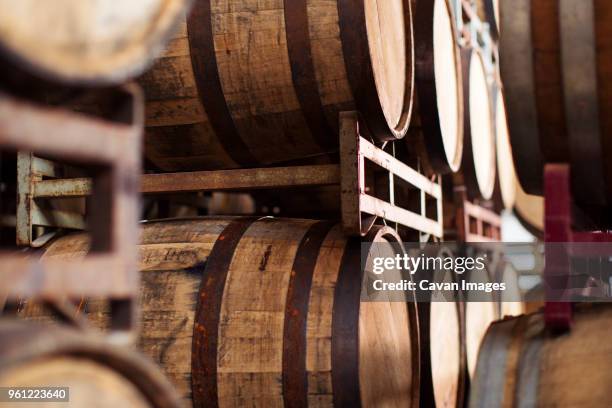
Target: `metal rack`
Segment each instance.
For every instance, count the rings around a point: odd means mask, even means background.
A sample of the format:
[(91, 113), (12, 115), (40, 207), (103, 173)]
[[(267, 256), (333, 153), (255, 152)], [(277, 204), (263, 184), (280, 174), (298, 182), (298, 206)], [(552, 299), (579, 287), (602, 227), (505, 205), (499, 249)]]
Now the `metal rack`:
[[(442, 191), (439, 177), (431, 180), (400, 161), (363, 137), (359, 129), (358, 114), (354, 112), (343, 112), (340, 116), (340, 164), (334, 164), (279, 167), (155, 174), (143, 174), (140, 179), (140, 193), (145, 194), (159, 194), (210, 191), (238, 191), (337, 185), (340, 189), (341, 219), (345, 232), (349, 235), (365, 235), (379, 219), (441, 238), (443, 233), (442, 220)], [(51, 179), (41, 179), (34, 170), (19, 179), (19, 190), (28, 191), (30, 202), (56, 198), (85, 197), (91, 193), (92, 182), (89, 178)], [(67, 217), (43, 217), (36, 205), (23, 205), (20, 218), (25, 223), (18, 223), (18, 235), (27, 236), (27, 232), (35, 225), (75, 228), (79, 230), (82, 220)], [(386, 197), (373, 196), (365, 181), (369, 176), (366, 163), (373, 163), (387, 173), (388, 185)], [(418, 191), (421, 203), (419, 212), (404, 208), (395, 201), (394, 190), (396, 183), (403, 183)], [(427, 215), (425, 202), (435, 200), (437, 211), (433, 216)], [(32, 241), (22, 240), (27, 245)], [(39, 163), (38, 158), (31, 163)]]
[(461, 241), (469, 243), (500, 242), (501, 238), (501, 217), (493, 211), (464, 199), (458, 209), (459, 214), (456, 219), (460, 220), (460, 228), (459, 232)]
[[(0, 149), (30, 151), (49, 159), (71, 163), (89, 171), (91, 196), (87, 217), (87, 228), (91, 233), (90, 252), (78, 263), (55, 259), (38, 260), (33, 254), (7, 252), (0, 254), (0, 279), (10, 301), (16, 302), (23, 298), (38, 298), (54, 306), (56, 312), (79, 326), (78, 318), (74, 318), (66, 298), (96, 297), (109, 299), (111, 312), (110, 327), (112, 338), (119, 342), (133, 341), (137, 314), (137, 296), (139, 277), (137, 271), (137, 254), (134, 248), (137, 243), (139, 206), (137, 178), (141, 170), (141, 152), (143, 113), (142, 95), (136, 86), (128, 86), (115, 90), (112, 117), (104, 118), (77, 113), (65, 109), (39, 106), (2, 93), (0, 97)], [(61, 213), (46, 213), (38, 208), (36, 201), (36, 182), (44, 182), (44, 178), (53, 175), (54, 167), (50, 160), (31, 160), (30, 154), (20, 154), (22, 169), (20, 176), (19, 203), (17, 218), (18, 236), (21, 243), (32, 243), (31, 225), (42, 224), (63, 225)]]
[[(569, 282), (572, 273), (570, 260), (571, 256), (602, 256), (609, 257), (612, 250), (603, 251), (601, 245), (571, 245), (571, 243), (612, 243), (612, 231), (574, 231), (572, 220), (572, 198), (570, 186), (570, 175), (569, 164), (547, 164), (544, 171), (545, 223), (545, 254), (546, 262), (544, 270), (544, 279), (546, 291), (546, 299), (544, 311), (546, 325), (550, 328), (558, 330), (567, 330), (571, 328), (572, 316), (572, 303), (568, 301), (550, 301), (551, 297), (563, 299), (569, 289)], [(558, 280), (562, 280), (565, 284), (563, 288), (557, 288)], [(569, 247), (558, 243), (570, 243)]]
[[(459, 37), (459, 43), (463, 46), (473, 46), (481, 51), (487, 74), (491, 79), (491, 83), (496, 83), (495, 76), (496, 76), (495, 67), (497, 56), (497, 44), (493, 40), (489, 23), (484, 22), (480, 19), (472, 0), (455, 0), (453, 4), (455, 12), (455, 20)], [(464, 16), (468, 23), (464, 22)]]

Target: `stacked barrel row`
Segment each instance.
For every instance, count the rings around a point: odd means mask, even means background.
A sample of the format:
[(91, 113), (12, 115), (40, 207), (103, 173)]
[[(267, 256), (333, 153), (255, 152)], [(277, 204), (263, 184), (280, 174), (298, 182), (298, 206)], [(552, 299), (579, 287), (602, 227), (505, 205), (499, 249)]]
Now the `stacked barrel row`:
[[(573, 223), (571, 228), (578, 230), (610, 230), (610, 151), (611, 142), (609, 121), (612, 102), (610, 91), (610, 67), (612, 63), (610, 52), (612, 5), (607, 1), (520, 0), (516, 1), (500, 1), (498, 11), (499, 55), (508, 119), (510, 143), (520, 187), (517, 191), (516, 213), (525, 223), (541, 234), (544, 229), (543, 194), (553, 209), (563, 197), (546, 186), (547, 172), (561, 164), (569, 167)], [(600, 392), (610, 381), (609, 371), (605, 367), (610, 361), (609, 344), (600, 340), (611, 335), (610, 305), (581, 303), (573, 306), (573, 316), (570, 330), (553, 331), (547, 323), (548, 316), (542, 311), (496, 322), (489, 328), (480, 350), (475, 377), (471, 385), (470, 407), (535, 406), (609, 406), (611, 397)]]
[[(388, 227), (376, 228), (365, 240), (345, 238), (340, 225), (327, 221), (246, 217), (210, 217), (195, 219), (150, 221), (143, 224), (140, 253), (142, 326), (139, 348), (161, 366), (187, 404), (198, 406), (207, 403), (223, 406), (243, 406), (249, 401), (259, 406), (293, 405), (310, 406), (379, 405), (384, 402), (394, 406), (431, 406), (462, 406), (465, 396), (467, 379), (473, 377), (480, 340), (489, 324), (508, 310), (499, 310), (500, 299), (464, 303), (470, 297), (456, 292), (449, 299), (434, 293), (430, 302), (418, 304), (408, 296), (403, 302), (389, 295), (374, 301), (364, 301), (362, 290), (372, 276), (374, 257), (402, 255), (405, 250), (396, 233)], [(77, 262), (88, 252), (90, 242), (87, 234), (74, 234), (56, 240), (46, 247), (42, 260), (62, 259)], [(108, 305), (96, 299), (77, 300), (78, 307), (94, 327), (103, 328), (109, 317)], [(17, 309), (17, 316), (48, 323), (50, 315), (34, 302), (24, 300)]]
[(532, 195), (544, 195), (544, 169), (547, 164), (564, 163), (570, 166), (573, 200), (583, 213), (583, 224), (592, 228), (607, 228), (610, 224), (609, 211), (612, 187), (610, 165), (607, 158), (611, 151), (610, 124), (611, 95), (609, 42), (612, 37), (609, 20), (612, 10), (607, 1), (570, 2), (566, 1), (541, 1), (522, 0), (511, 4), (501, 3), (501, 27), (504, 33), (500, 40), (500, 60), (501, 74), (505, 85), (511, 139), (518, 177), (525, 192)]
[[(478, 46), (460, 48), (454, 10), (449, 1), (391, 1), (353, 3), (341, 1), (322, 2), (314, 1), (253, 3), (198, 1), (164, 55), (140, 81), (147, 94), (146, 156), (153, 171), (188, 171), (276, 165), (338, 162), (338, 114), (345, 110), (358, 110), (363, 135), (378, 142), (393, 141), (408, 162), (413, 156), (428, 175), (460, 173), (453, 182), (468, 185), (471, 199), (489, 200), (503, 196), (505, 205), (512, 208), (515, 185), (513, 169), (502, 183), (497, 183), (495, 131), (507, 137), (502, 97), (497, 97), (492, 72)], [(489, 323), (500, 316), (493, 302), (472, 308), (466, 331), (459, 303), (436, 303), (422, 315), (420, 354), (423, 368), (420, 381), (389, 381), (387, 374), (403, 379), (417, 362), (413, 354), (410, 365), (398, 367), (391, 361), (371, 365), (352, 355), (347, 358), (353, 377), (348, 383), (338, 379), (346, 370), (334, 364), (334, 330), (324, 360), (328, 371), (323, 378), (310, 359), (309, 327), (299, 330), (299, 350), (306, 348), (306, 358), (296, 355), (301, 381), (297, 389), (293, 372), (288, 371), (286, 348), (294, 344), (292, 318), (310, 319), (311, 308), (289, 317), (280, 300), (278, 315), (285, 325), (281, 327), (255, 322), (258, 332), (265, 325), (265, 334), (240, 348), (224, 337), (236, 332), (214, 323), (206, 332), (217, 336), (211, 352), (228, 349), (227, 355), (211, 357), (201, 375), (180, 387), (187, 394), (204, 381), (207, 398), (220, 404), (241, 405), (242, 398), (253, 398), (261, 404), (344, 404), (344, 390), (351, 390), (352, 404), (388, 401), (390, 405), (414, 404), (414, 390), (421, 388), (421, 401), (453, 406), (463, 403), (466, 334), (469, 338), (470, 372), (474, 373), (479, 343)], [(292, 207), (282, 213), (309, 217), (322, 212), (335, 214), (339, 207), (339, 190), (335, 188), (267, 193), (265, 199)], [(398, 354), (411, 343), (412, 352), (419, 351), (415, 327), (405, 330), (405, 319), (399, 315), (402, 335), (391, 340)], [(239, 379), (225, 361), (240, 361), (250, 375)], [(251, 348), (268, 350), (268, 336), (275, 337), (275, 355), (253, 355)], [(272, 379), (253, 373), (262, 370), (260, 358), (274, 365)], [(244, 258), (251, 270), (264, 263), (265, 253)], [(273, 295), (289, 302), (295, 289), (280, 287)], [(375, 324), (384, 333), (397, 331), (395, 321)], [(260, 304), (260, 293), (243, 294), (246, 304)], [(225, 324), (246, 327), (236, 315), (225, 315)], [(498, 152), (508, 164), (510, 148), (503, 144)], [(453, 363), (446, 365), (436, 353), (445, 351)], [(222, 298), (232, 296), (227, 281)], [(364, 381), (373, 381), (371, 394), (365, 387)], [(333, 310), (331, 319), (346, 319)], [(366, 354), (381, 354), (374, 349), (363, 349)], [(338, 302), (339, 283), (335, 288), (334, 302)], [(349, 348), (351, 337), (342, 341)], [(372, 336), (360, 328), (361, 336)]]
[[(472, 197), (491, 199), (495, 183), (495, 96), (490, 71), (477, 46), (459, 48), (455, 12), (449, 1), (375, 1), (357, 5), (341, 1), (266, 2), (262, 3), (196, 0), (190, 13), (185, 12), (184, 1), (157, 1), (115, 7), (107, 2), (77, 6), (69, 2), (48, 12), (30, 11), (34, 3), (19, 8), (9, 7), (0, 15), (0, 27), (5, 34), (0, 42), (3, 51), (3, 84), (7, 89), (59, 103), (69, 103), (81, 89), (115, 84), (143, 71), (163, 47), (170, 32), (174, 34), (162, 55), (140, 80), (147, 96), (145, 156), (150, 167), (160, 172), (264, 166), (292, 162), (337, 162), (339, 111), (359, 110), (363, 132), (378, 141), (404, 139), (410, 154), (416, 153), (424, 167), (435, 173), (451, 173), (462, 169)], [(34, 21), (22, 17), (29, 13), (55, 28), (42, 34)], [(104, 36), (100, 27), (111, 20), (113, 25)], [(182, 20), (177, 30), (172, 31), (178, 14)]]
[[(146, 94), (146, 159), (158, 172), (262, 166), (297, 161), (337, 161), (338, 139), (338, 112), (357, 109), (362, 117), (364, 132), (379, 142), (405, 138), (409, 152), (416, 152), (426, 168), (437, 173), (463, 172), (474, 197), (491, 199), (495, 183), (494, 136), (497, 98), (491, 82), (492, 74), (475, 42), (459, 50), (455, 11), (449, 1), (376, 1), (355, 5), (340, 1), (263, 2), (265, 3), (195, 0), (191, 13), (186, 13), (184, 1), (160, 0), (119, 6), (106, 2), (78, 5), (68, 2), (45, 12), (28, 2), (18, 8), (6, 6), (0, 16), (3, 87), (22, 95), (35, 96), (58, 103), (69, 103), (82, 89), (117, 84), (143, 71), (161, 50), (170, 34), (174, 34), (162, 55), (140, 80)], [(37, 27), (48, 23), (54, 28), (43, 33)], [(178, 15), (183, 20), (175, 31)]]
[[(180, 171), (262, 166), (295, 162), (337, 162), (339, 111), (359, 110), (362, 120), (362, 131), (374, 140), (387, 141), (404, 138), (410, 152), (415, 152), (433, 173), (449, 173), (459, 171), (463, 159), (471, 170), (465, 179), (475, 185), (474, 196), (491, 199), (495, 182), (495, 163), (492, 84), (479, 51), (466, 51), (463, 73), (453, 7), (444, 0), (413, 2), (397, 0), (367, 2), (357, 5), (341, 1), (323, 2), (277, 2), (256, 5), (246, 2), (196, 1), (192, 12), (163, 55), (141, 81), (147, 95), (147, 124), (146, 157), (157, 171)], [(476, 140), (473, 155), (470, 147), (463, 155), (464, 133)], [(472, 127), (469, 115), (474, 116)]]

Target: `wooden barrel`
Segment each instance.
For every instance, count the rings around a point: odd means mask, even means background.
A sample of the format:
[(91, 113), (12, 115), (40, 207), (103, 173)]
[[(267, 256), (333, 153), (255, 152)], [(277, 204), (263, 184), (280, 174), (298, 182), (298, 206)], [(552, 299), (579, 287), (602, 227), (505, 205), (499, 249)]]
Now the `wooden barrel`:
[(195, 0), (193, 11), (162, 57), (142, 80), (147, 96), (147, 116), (146, 155), (155, 166), (165, 171), (228, 168), (243, 166), (258, 166), (324, 155), (338, 151), (338, 112), (357, 109), (361, 113), (366, 127), (378, 141), (403, 137), (410, 121), (413, 89), (413, 50), (410, 0), (382, 0), (363, 2), (300, 0), (256, 2), (239, 2), (224, 0)]
[(41, 80), (67, 85), (90, 86), (106, 86), (120, 83), (141, 73), (162, 50), (181, 17), (185, 13), (190, 1), (186, 0), (141, 0), (122, 2), (111, 0), (66, 0), (57, 2), (42, 2), (35, 0), (22, 0), (18, 5), (8, 0), (0, 0), (0, 54), (2, 82), (11, 82), (11, 86), (26, 88), (34, 85), (25, 75)]
[(520, 0), (500, 3), (501, 25), (504, 31), (499, 48), (502, 79), (504, 83), (511, 138), (518, 176), (525, 191), (530, 194), (543, 194), (543, 164), (549, 162), (569, 162), (571, 167), (572, 188), (576, 201), (583, 206), (600, 206), (612, 203), (612, 163), (606, 159), (612, 155), (612, 142), (609, 136), (612, 130), (612, 77), (609, 73), (612, 68), (612, 49), (607, 46), (612, 38), (612, 3), (598, 0), (593, 1), (549, 0), (543, 1)]
[[(418, 307), (421, 360), (421, 384), (420, 399), (422, 407), (462, 407), (464, 402), (466, 361), (462, 320), (463, 314), (463, 303), (459, 292), (436, 291), (431, 293), (431, 297), (428, 302), (421, 302)], [(436, 282), (453, 282), (453, 276), (443, 271), (435, 271), (429, 275), (423, 275), (427, 271), (418, 271), (417, 274), (422, 278), (426, 276)], [(446, 257), (453, 256), (450, 252), (442, 248), (435, 256)]]
[[(155, 366), (132, 351), (114, 347), (90, 335), (64, 328), (14, 320), (5, 319), (0, 321), (0, 387), (68, 387), (68, 405), (84, 407), (154, 407), (167, 408), (180, 406), (180, 400), (171, 386)], [(21, 406), (24, 402), (18, 402), (13, 406)]]
[(612, 360), (612, 342), (608, 341), (612, 334), (612, 310), (608, 304), (581, 304), (576, 306), (571, 331), (558, 335), (545, 330), (543, 313), (537, 313), (503, 320), (492, 325), (486, 337), (479, 357), (477, 373), (472, 385), (469, 405), (473, 408), (484, 407), (527, 406), (550, 407), (608, 407), (610, 403), (609, 387), (612, 382), (610, 367)]
[(527, 291), (525, 295), (525, 299), (527, 300), (524, 305), (524, 314), (529, 314), (537, 312), (542, 310), (545, 304), (545, 296), (543, 284), (539, 283)]
[(537, 237), (542, 238), (544, 234), (544, 201), (543, 197), (526, 193), (517, 180), (516, 189), (516, 197), (514, 207), (514, 214), (522, 225), (532, 234)]
[[(143, 224), (140, 253), (142, 316), (141, 349), (162, 367), (182, 395), (196, 406), (240, 406), (246, 404), (257, 406), (317, 406), (324, 405), (347, 406), (418, 406), (418, 338), (415, 303), (387, 301), (360, 302), (363, 274), (361, 267), (361, 239), (347, 240), (338, 225), (322, 221), (225, 217), (153, 222)], [(48, 248), (44, 257), (80, 258), (88, 248), (87, 236), (80, 234), (58, 239)], [(378, 244), (371, 247), (366, 263), (366, 271), (374, 256), (391, 256), (401, 250), (397, 235), (387, 227), (379, 229), (368, 239)], [(104, 319), (105, 311), (90, 303), (86, 308), (95, 324)]]
[(519, 283), (519, 273), (511, 263), (502, 261), (498, 273), (496, 281), (505, 283), (506, 289), (499, 293), (499, 317), (502, 318), (509, 316), (517, 316), (523, 314), (525, 311), (525, 304)]
[[(462, 294), (465, 301), (465, 340), (467, 367), (470, 380), (474, 378), (479, 350), (483, 339), (490, 324), (499, 318), (499, 301), (493, 293), (481, 293), (477, 294), (473, 291)], [(492, 282), (488, 275), (479, 274), (471, 276), (469, 281), (487, 283)]]
[(505, 209), (512, 209), (516, 199), (516, 188), (517, 181), (508, 131), (507, 119), (504, 100), (502, 90), (498, 89), (496, 93), (495, 104), (495, 124), (497, 175), (497, 185), (496, 187), (499, 192), (500, 201)]
[(483, 56), (478, 49), (470, 48), (461, 49), (463, 77), (463, 88), (465, 105), (464, 112), (464, 153), (462, 163), (463, 176), (468, 195), (472, 199), (481, 198), (487, 200), (492, 199), (496, 178), (496, 168), (495, 133), (492, 95)]
[(416, 9), (414, 22), (415, 28), (415, 83), (417, 95), (411, 127), (410, 136), (406, 140), (412, 150), (421, 146), (426, 154), (426, 165), (434, 172), (445, 174), (457, 171), (460, 167), (463, 148), (463, 104), (462, 77), (459, 48), (457, 43), (458, 35), (455, 25), (453, 8), (449, 0), (435, 0), (431, 1), (418, 1), (412, 6)]

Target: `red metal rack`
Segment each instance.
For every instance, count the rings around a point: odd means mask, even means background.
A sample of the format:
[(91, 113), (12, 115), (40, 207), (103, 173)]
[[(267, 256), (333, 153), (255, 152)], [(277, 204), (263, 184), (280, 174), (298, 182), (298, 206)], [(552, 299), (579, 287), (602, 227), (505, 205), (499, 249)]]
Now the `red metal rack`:
[[(570, 175), (569, 164), (547, 164), (544, 171), (545, 193), (545, 243), (601, 243), (612, 242), (612, 233), (605, 231), (574, 231), (572, 224), (572, 198), (570, 186)], [(600, 245), (575, 245), (569, 247), (565, 245), (545, 245), (545, 258), (544, 281), (564, 281), (568, 284), (571, 273), (570, 264), (570, 256), (609, 256), (611, 251), (602, 251)], [(572, 316), (572, 303), (568, 301), (550, 301), (551, 298), (558, 299), (568, 295), (561, 292), (568, 287), (560, 289), (554, 289), (546, 284), (545, 320), (547, 327), (556, 330), (567, 330), (571, 328)]]
[[(544, 170), (544, 192), (545, 202), (544, 223), (546, 243), (601, 243), (612, 242), (612, 233), (605, 231), (575, 231), (572, 226), (572, 196), (570, 186), (570, 175), (569, 164), (547, 164)], [(545, 245), (546, 264), (544, 268), (544, 281), (561, 280), (567, 282), (565, 288), (555, 289), (546, 286), (546, 301), (544, 307), (544, 316), (547, 327), (559, 330), (567, 330), (571, 328), (572, 318), (572, 303), (568, 301), (552, 301), (548, 299), (562, 297), (566, 295), (563, 291), (568, 289), (567, 284), (571, 275), (570, 264), (570, 256), (609, 256), (611, 251), (602, 251), (600, 245)]]

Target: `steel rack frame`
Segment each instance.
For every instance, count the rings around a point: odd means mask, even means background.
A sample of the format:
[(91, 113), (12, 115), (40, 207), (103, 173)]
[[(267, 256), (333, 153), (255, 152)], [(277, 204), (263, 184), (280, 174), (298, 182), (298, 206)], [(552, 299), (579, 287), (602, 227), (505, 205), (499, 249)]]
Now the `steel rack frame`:
[[(111, 311), (109, 337), (118, 342), (128, 343), (134, 340), (137, 320), (137, 296), (139, 285), (136, 250), (139, 214), (138, 175), (141, 171), (141, 145), (144, 113), (142, 95), (139, 88), (133, 84), (110, 91), (114, 96), (112, 118), (78, 113), (62, 108), (38, 105), (0, 92), (0, 149), (32, 152), (52, 160), (81, 166), (91, 172), (87, 225), (91, 235), (90, 252), (79, 262), (56, 259), (40, 259), (32, 252), (3, 251), (0, 255), (0, 281), (9, 301), (16, 302), (25, 298), (39, 299), (52, 306), (57, 314), (78, 326), (83, 326), (82, 321), (74, 317), (67, 298), (99, 297), (108, 299)], [(51, 160), (33, 160), (30, 154), (20, 153), (21, 163), (18, 185), (17, 235), (20, 243), (32, 244), (32, 225), (75, 225), (60, 213), (46, 213), (37, 206), (35, 188), (45, 177), (54, 175), (55, 167)]]
[[(187, 172), (141, 175), (139, 189), (142, 194), (162, 194), (213, 191), (241, 191), (337, 185), (340, 191), (341, 219), (345, 233), (354, 236), (365, 236), (377, 220), (392, 223), (439, 238), (443, 236), (441, 178), (437, 176), (431, 180), (366, 139), (360, 130), (357, 112), (341, 112), (340, 117), (340, 164), (332, 164)], [(28, 191), (31, 201), (59, 198), (86, 197), (91, 193), (92, 181), (87, 178), (57, 179), (41, 179), (35, 171), (25, 171), (25, 176), (19, 179), (19, 190)], [(35, 205), (22, 206), (23, 211), (18, 222), (19, 235), (27, 238), (27, 232), (35, 225), (78, 228), (83, 221), (64, 214), (64, 217), (43, 217)], [(366, 182), (368, 172), (366, 163), (372, 163), (387, 173), (388, 184), (386, 197), (373, 196)], [(397, 183), (403, 183), (418, 191), (421, 204), (419, 212), (404, 208), (395, 201), (394, 187)], [(432, 217), (426, 213), (426, 201), (436, 201), (436, 214)], [(30, 245), (33, 240), (23, 239), (22, 243)], [(31, 163), (38, 163), (35, 158)], [(53, 224), (53, 220), (61, 220)]]

